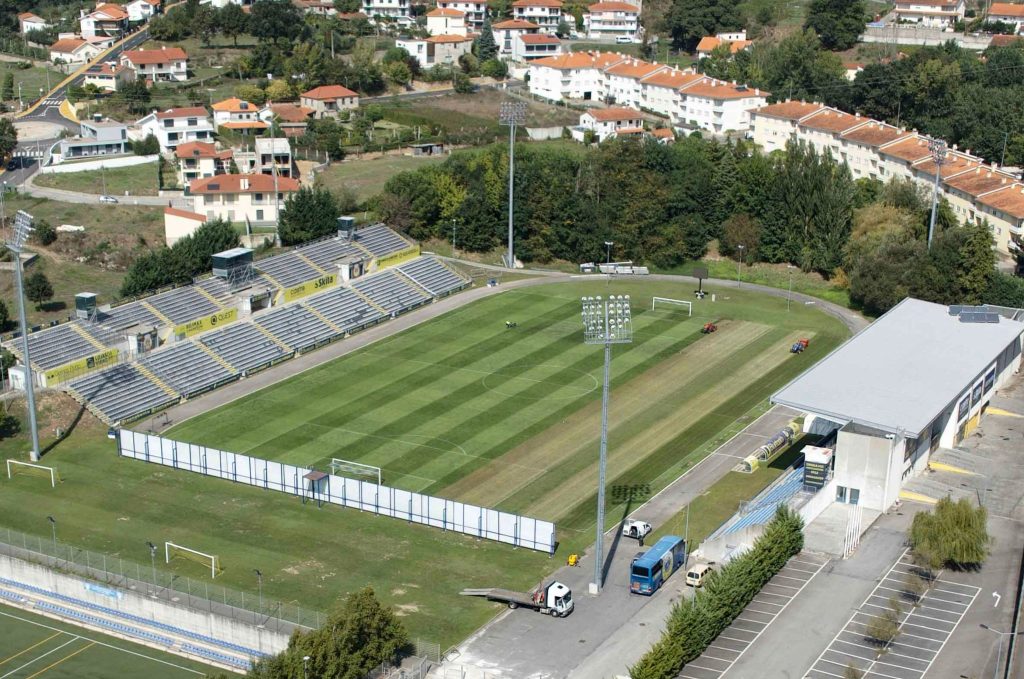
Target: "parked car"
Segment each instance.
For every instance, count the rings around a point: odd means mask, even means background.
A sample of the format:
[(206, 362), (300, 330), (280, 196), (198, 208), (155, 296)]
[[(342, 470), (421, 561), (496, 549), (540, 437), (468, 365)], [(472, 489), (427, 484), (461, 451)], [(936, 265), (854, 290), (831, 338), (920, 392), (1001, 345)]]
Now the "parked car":
[(639, 540), (645, 537), (651, 532), (652, 528), (650, 524), (646, 522), (637, 520), (629, 519), (622, 525), (622, 535), (630, 537)]
[(615, 40), (616, 44), (633, 44), (633, 39), (627, 36), (617, 36)]
[(101, 203), (105, 203), (116, 204), (119, 202), (117, 198), (113, 196), (109, 195), (101, 195), (99, 199)]
[(686, 584), (693, 587), (698, 588), (702, 586), (711, 572), (711, 568), (709, 564), (704, 563), (696, 565), (689, 570), (686, 577)]
[(20, 162), (18, 158), (13, 158), (9, 160), (5, 168), (9, 171), (17, 170), (20, 166)]

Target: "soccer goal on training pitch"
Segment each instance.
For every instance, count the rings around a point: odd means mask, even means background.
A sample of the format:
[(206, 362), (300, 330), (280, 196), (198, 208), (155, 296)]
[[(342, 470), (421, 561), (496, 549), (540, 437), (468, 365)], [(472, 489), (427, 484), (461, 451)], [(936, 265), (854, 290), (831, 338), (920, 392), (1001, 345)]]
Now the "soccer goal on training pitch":
[(680, 300), (671, 298), (659, 297), (653, 297), (652, 302), (652, 311), (656, 309), (659, 303), (663, 306), (685, 307), (687, 311), (687, 316), (692, 316), (692, 302), (685, 300)]
[(330, 465), (330, 469), (332, 474), (367, 477), (378, 485), (382, 485), (382, 475), (380, 467), (354, 462), (336, 458), (332, 458)]
[(8, 459), (6, 463), (8, 478), (13, 478), (14, 475), (25, 474), (49, 479), (51, 483), (51, 487), (55, 487), (60, 478), (55, 468), (37, 464)]
[(182, 558), (205, 565), (209, 565), (211, 569), (211, 577), (215, 578), (217, 574), (221, 572), (220, 561), (217, 555), (208, 554), (167, 541), (165, 544), (165, 562), (169, 564), (172, 558)]

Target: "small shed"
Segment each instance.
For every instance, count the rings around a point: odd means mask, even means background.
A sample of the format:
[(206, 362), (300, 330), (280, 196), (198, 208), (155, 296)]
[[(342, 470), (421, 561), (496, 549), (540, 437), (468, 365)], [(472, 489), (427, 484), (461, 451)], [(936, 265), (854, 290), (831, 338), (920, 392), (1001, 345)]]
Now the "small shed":
[(422, 143), (420, 144), (414, 144), (410, 146), (413, 156), (425, 156), (440, 155), (444, 153), (444, 143)]

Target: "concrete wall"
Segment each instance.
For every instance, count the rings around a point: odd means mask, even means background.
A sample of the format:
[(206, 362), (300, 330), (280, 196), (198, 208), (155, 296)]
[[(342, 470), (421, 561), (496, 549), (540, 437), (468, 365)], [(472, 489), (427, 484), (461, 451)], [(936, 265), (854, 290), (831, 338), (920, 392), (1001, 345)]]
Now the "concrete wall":
[(867, 43), (891, 43), (903, 45), (926, 45), (937, 46), (951, 40), (963, 48), (982, 51), (987, 48), (991, 41), (990, 35), (956, 33), (934, 28), (919, 27), (911, 25), (897, 25), (893, 24), (885, 27), (867, 27), (860, 41)]
[(143, 593), (104, 585), (54, 571), (48, 568), (0, 554), (0, 576), (127, 613), (158, 621), (192, 631), (236, 643), (268, 653), (276, 653), (284, 649), (289, 641), (287, 635), (207, 612), (192, 610), (184, 606), (152, 598)]
[(135, 166), (154, 162), (158, 159), (158, 155), (136, 156), (128, 156), (106, 157), (96, 160), (67, 163), (42, 167), (39, 170), (39, 174), (51, 174), (70, 173), (101, 169), (101, 167), (108, 168)]
[(903, 439), (887, 438), (883, 435), (873, 435), (848, 425), (839, 431), (836, 450), (835, 479), (836, 486), (847, 487), (847, 502), (850, 502), (850, 488), (859, 490), (859, 503), (866, 508), (884, 512), (898, 497), (903, 456)]

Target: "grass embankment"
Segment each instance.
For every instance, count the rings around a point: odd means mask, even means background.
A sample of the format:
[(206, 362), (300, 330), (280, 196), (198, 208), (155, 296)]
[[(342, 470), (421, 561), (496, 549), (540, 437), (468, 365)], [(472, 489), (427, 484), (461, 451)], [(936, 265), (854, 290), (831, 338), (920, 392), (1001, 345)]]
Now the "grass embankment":
[(158, 163), (154, 162), (133, 166), (37, 175), (33, 182), (38, 186), (84, 193), (112, 195), (130, 203), (130, 196), (155, 196), (159, 193), (158, 176)]

